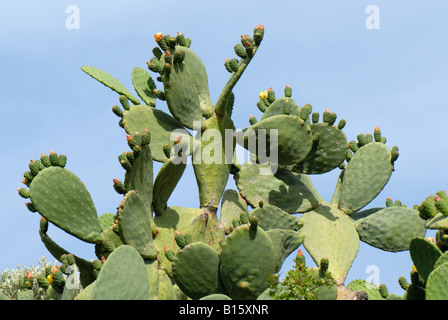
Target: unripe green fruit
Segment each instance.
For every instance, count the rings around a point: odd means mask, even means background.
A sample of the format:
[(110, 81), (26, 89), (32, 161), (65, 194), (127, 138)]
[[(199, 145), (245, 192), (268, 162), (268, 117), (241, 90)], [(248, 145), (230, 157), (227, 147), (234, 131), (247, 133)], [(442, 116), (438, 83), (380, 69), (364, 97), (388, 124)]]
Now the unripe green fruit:
[(385, 284), (380, 284), (379, 289), (380, 294), (385, 300), (389, 294), (388, 290)]
[(292, 90), (290, 86), (288, 85), (287, 84), (284, 90), (284, 93), (285, 97), (291, 97), (292, 95)]
[(234, 50), (237, 56), (243, 59), (245, 59), (247, 57), (246, 52), (244, 48), (241, 44), (238, 44), (234, 46)]

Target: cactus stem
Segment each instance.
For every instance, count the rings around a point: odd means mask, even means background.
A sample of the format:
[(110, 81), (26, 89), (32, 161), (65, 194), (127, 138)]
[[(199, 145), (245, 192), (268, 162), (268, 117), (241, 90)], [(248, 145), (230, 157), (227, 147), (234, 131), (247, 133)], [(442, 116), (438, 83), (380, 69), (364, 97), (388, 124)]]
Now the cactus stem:
[[(215, 110), (216, 114), (221, 117), (224, 117), (226, 113), (228, 96), (232, 91), (236, 84), (240, 78), (255, 54), (257, 50), (259, 43), (254, 45), (249, 41), (248, 37), (242, 37), (242, 43), (244, 44), (246, 51), (246, 58), (242, 58), (238, 64), (238, 70), (232, 73), (229, 79), (220, 94), (217, 100)], [(264, 33), (264, 26), (258, 25), (256, 33)]]

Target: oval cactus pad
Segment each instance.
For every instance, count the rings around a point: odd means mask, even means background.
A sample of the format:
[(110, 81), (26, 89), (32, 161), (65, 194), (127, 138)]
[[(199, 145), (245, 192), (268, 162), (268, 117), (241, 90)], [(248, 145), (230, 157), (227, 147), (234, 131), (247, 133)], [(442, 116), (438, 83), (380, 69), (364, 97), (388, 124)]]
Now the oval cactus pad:
[(223, 290), (219, 274), (219, 263), (220, 265), (219, 255), (217, 251), (208, 245), (202, 242), (196, 242), (186, 246), (182, 250), (178, 251), (174, 259), (174, 263), (173, 267), (175, 280), (181, 290), (189, 297), (193, 299), (199, 299), (210, 294), (219, 293)]
[(236, 185), (244, 199), (253, 207), (258, 207), (261, 200), (265, 204), (274, 205), (289, 213), (293, 213), (306, 212), (317, 206), (319, 201), (320, 196), (316, 194), (309, 178), (305, 175), (298, 174), (282, 169), (278, 169), (274, 174), (268, 165), (247, 163), (242, 165), (240, 170), (235, 176)]
[(229, 237), (223, 242), (221, 256), (221, 267), (220, 272), (224, 285), (232, 299), (255, 299), (266, 289), (270, 286), (269, 280), (272, 274), (276, 272), (277, 264), (277, 253), (271, 239), (268, 234), (259, 227), (254, 230), (247, 225), (242, 225), (233, 231)]
[(372, 142), (362, 147), (355, 153), (350, 161), (346, 166), (340, 191), (339, 208), (343, 211), (348, 214), (354, 213), (362, 208), (372, 201), (382, 190), (387, 183), (393, 171), (393, 165), (391, 159), (391, 152), (387, 146), (380, 142)]
[(41, 171), (33, 180), (30, 186), (30, 197), (33, 204), (39, 213), (45, 218), (68, 233), (86, 242), (94, 243), (100, 238), (101, 230), (96, 210), (94, 204), (88, 191), (85, 186), (79, 178), (69, 170), (59, 167), (50, 167)]

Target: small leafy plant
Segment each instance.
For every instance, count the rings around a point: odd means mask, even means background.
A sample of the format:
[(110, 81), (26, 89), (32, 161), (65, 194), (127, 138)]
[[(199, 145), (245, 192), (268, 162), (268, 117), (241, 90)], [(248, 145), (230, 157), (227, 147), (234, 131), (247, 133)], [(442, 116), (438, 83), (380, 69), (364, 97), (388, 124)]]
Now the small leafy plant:
[(303, 252), (299, 249), (297, 256), (293, 260), (295, 264), (292, 270), (289, 270), (285, 278), (281, 283), (277, 282), (272, 285), (269, 294), (274, 300), (313, 300), (336, 299), (337, 295), (336, 282), (328, 270), (328, 260), (324, 259), (321, 262), (321, 268), (310, 268), (306, 266)]

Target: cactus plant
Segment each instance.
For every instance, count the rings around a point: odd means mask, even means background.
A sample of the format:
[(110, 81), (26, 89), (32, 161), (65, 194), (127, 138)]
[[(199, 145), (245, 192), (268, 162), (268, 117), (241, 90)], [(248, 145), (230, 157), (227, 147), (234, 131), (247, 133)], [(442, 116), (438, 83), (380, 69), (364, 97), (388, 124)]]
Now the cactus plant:
[(409, 251), (413, 264), (411, 275), (411, 283), (402, 285), (404, 276), (400, 278), (402, 288), (406, 291), (402, 298), (410, 300), (444, 300), (448, 299), (448, 293), (446, 289), (448, 278), (448, 266), (447, 225), (445, 206), (448, 200), (445, 190), (441, 190), (434, 195), (427, 196), (420, 205), (414, 205), (420, 217), (425, 220), (425, 228), (436, 230), (435, 239), (431, 237), (426, 238), (419, 236), (413, 238), (410, 243)]
[[(84, 288), (77, 299), (137, 298), (146, 299), (213, 299), (217, 298), (256, 299), (269, 287), (287, 257), (302, 244), (322, 270), (328, 270), (341, 287), (357, 253), (360, 240), (383, 250), (394, 251), (408, 250), (407, 244), (412, 237), (424, 235), (423, 221), (414, 210), (403, 207), (361, 210), (379, 194), (391, 177), (398, 154), (398, 147), (389, 149), (378, 127), (372, 134), (360, 134), (357, 141), (348, 142), (343, 129), (347, 122), (342, 119), (336, 124), (337, 115), (327, 109), (322, 113), (322, 122), (310, 104), (300, 107), (293, 100), (291, 87), (286, 84), (283, 97), (278, 97), (272, 88), (262, 91), (256, 104), (262, 114), (259, 121), (252, 115), (247, 128), (237, 132), (231, 117), (236, 98), (232, 91), (258, 50), (264, 35), (264, 26), (257, 25), (252, 36), (244, 35), (234, 49), (238, 58), (226, 59), (224, 68), (231, 74), (214, 104), (210, 98), (206, 68), (191, 48), (191, 40), (178, 32), (176, 36), (155, 33), (156, 46), (147, 64), (162, 87), (158, 88), (150, 73), (140, 68), (132, 70), (132, 82), (139, 98), (135, 96), (114, 77), (96, 67), (84, 66), (82, 70), (118, 94), (119, 103), (111, 108), (125, 134), (130, 150), (118, 155), (118, 161), (125, 171), (124, 180), (113, 178), (113, 188), (124, 197), (114, 214), (106, 213), (99, 215), (87, 189), (77, 176), (66, 168), (67, 156), (53, 152), (31, 161), (22, 181), (28, 188), (18, 188), (19, 195), (27, 199), (26, 206), (43, 217), (40, 233), (45, 246), (60, 261), (68, 253), (48, 236), (48, 223), (52, 224), (83, 241), (94, 244), (98, 260), (88, 261), (73, 255)], [(192, 163), (199, 195), (198, 208), (168, 206), (172, 193), (183, 174), (189, 157)], [(326, 202), (313, 186), (310, 176), (337, 170), (341, 170), (332, 200)], [(251, 160), (241, 165), (235, 157), (236, 144), (248, 149)], [(225, 189), (232, 174), (238, 190)], [(170, 114), (156, 108), (160, 100), (166, 103)], [(162, 163), (160, 170), (154, 174), (153, 160)], [(406, 229), (396, 232), (397, 225), (407, 225)]]

